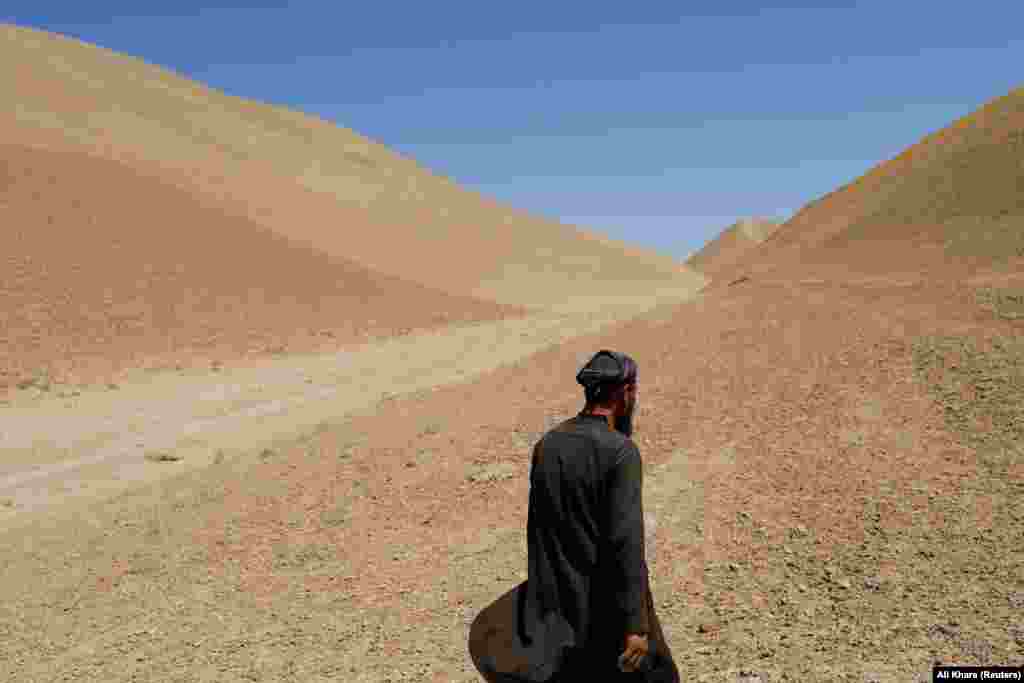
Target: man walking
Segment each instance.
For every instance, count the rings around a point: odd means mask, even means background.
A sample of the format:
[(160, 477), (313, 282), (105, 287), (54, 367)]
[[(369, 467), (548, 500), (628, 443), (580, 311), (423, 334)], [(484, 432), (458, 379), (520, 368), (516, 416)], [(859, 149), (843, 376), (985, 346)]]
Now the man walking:
[(678, 682), (680, 678), (653, 607), (645, 555), (642, 498), (642, 464), (638, 448), (631, 439), (638, 392), (637, 364), (627, 355), (605, 350), (598, 352), (578, 373), (577, 380), (584, 388), (586, 401), (583, 411), (546, 433), (535, 446), (531, 463), (528, 520), (528, 580), (484, 610), (472, 625), (469, 648), (477, 667), (489, 682), (621, 681)]

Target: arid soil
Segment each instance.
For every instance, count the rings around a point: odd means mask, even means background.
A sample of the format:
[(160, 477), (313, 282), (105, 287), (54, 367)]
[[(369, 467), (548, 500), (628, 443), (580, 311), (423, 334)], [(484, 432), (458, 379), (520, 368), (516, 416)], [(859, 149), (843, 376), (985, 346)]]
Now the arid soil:
[(310, 681), (476, 681), (465, 647), (468, 625), (478, 610), (524, 577), (528, 452), (541, 431), (581, 407), (573, 376), (580, 362), (600, 346), (628, 350), (641, 363), (641, 411), (637, 438), (645, 460), (645, 499), (654, 594), (681, 669), (690, 680), (927, 681), (932, 662), (1023, 664), (1024, 536), (1022, 433), (1021, 279), (976, 272), (971, 280), (760, 282), (728, 287), (590, 335), (584, 335), (463, 382), (392, 398), (273, 450), (244, 452), (102, 504), (88, 506), (61, 524), (38, 523), (4, 535), (3, 672), (9, 680)]
[[(12, 393), (2, 404), (4, 422), (0, 434), (0, 496), (9, 505), (0, 508), (0, 527), (9, 527), (35, 512), (108, 495), (193, 468), (209, 465), (214, 458), (299, 437), (321, 424), (374, 405), (387, 396), (411, 393), (471, 377), (575, 336), (592, 332), (614, 320), (652, 308), (651, 302), (635, 302), (629, 307), (607, 305), (595, 312), (567, 315), (552, 312), (499, 321), (477, 322), (389, 338), (377, 339), (343, 350), (312, 354), (293, 353), (241, 363), (167, 371), (142, 367), (124, 371), (121, 382), (107, 385), (35, 385)], [(152, 462), (176, 462), (173, 468), (152, 467)]]
[(368, 269), (272, 231), (205, 198), (173, 186), (161, 175), (81, 153), (0, 144), (0, 233), (5, 247), (0, 257), (0, 396), (19, 385), (89, 384), (114, 382), (131, 367), (209, 369), (213, 363), (232, 365), (241, 360), (351, 346), (375, 337), (388, 337), (465, 322), (521, 317), (526, 309), (446, 293)]

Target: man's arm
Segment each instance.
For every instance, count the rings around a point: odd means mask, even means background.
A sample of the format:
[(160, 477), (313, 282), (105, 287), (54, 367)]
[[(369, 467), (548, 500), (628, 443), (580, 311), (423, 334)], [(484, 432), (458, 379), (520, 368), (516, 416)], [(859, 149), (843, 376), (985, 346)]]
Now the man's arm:
[(645, 556), (642, 499), (642, 463), (638, 449), (632, 441), (627, 441), (617, 463), (610, 472), (608, 517), (609, 523), (609, 546), (611, 550), (611, 570), (616, 574), (613, 578), (616, 587), (615, 596), (617, 606), (626, 619), (626, 633), (639, 634), (649, 633), (647, 606), (648, 572)]

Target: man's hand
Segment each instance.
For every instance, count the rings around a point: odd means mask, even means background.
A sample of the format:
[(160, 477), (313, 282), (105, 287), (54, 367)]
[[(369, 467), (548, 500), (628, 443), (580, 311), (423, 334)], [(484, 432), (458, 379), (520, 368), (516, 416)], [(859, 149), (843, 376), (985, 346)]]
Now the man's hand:
[(620, 656), (618, 662), (620, 670), (626, 672), (633, 672), (639, 670), (643, 659), (647, 656), (649, 649), (648, 635), (638, 634), (627, 634), (625, 641), (625, 650)]

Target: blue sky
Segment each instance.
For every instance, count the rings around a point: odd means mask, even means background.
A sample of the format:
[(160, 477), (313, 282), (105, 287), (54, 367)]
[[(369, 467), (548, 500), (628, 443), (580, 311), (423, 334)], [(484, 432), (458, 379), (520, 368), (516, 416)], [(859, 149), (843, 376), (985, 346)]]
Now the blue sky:
[(233, 3), (3, 0), (0, 20), (66, 34), (165, 66), (230, 93), (302, 109), (367, 135), (458, 181), (521, 208), (593, 228), (618, 238), (685, 257), (740, 216), (787, 216), (807, 202), (847, 182), (931, 132), (1024, 83), (1024, 2), (756, 2), (752, 1), (613, 3), (577, 2), (343, 2), (313, 1)]

